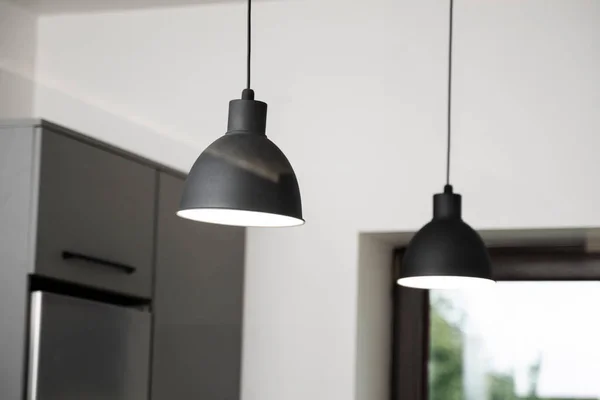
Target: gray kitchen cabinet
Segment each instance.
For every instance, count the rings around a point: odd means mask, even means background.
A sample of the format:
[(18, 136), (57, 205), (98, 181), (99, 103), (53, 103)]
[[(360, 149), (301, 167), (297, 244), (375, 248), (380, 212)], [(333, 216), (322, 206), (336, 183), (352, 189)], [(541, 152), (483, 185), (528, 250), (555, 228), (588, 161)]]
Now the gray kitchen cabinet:
[(191, 399), (216, 400), (235, 400), (240, 398), (240, 385), (245, 229), (193, 222), (179, 218), (176, 214), (184, 182), (180, 179), (165, 173), (160, 173), (158, 204), (156, 270), (154, 301), (154, 334), (152, 392), (152, 400)]
[(31, 211), (33, 204), (31, 177), (34, 173), (33, 158), (34, 139), (31, 127), (8, 126), (0, 129), (0, 227), (4, 230), (0, 242), (0, 358), (2, 365), (0, 376), (0, 398), (4, 400), (22, 400), (24, 396), (23, 391), (25, 386), (24, 377), (26, 362), (25, 352), (28, 332), (27, 324), (29, 296), (28, 291), (28, 275), (33, 269), (33, 256), (35, 244), (30, 233), (33, 224)]
[[(24, 120), (0, 122), (0, 226), (3, 230), (0, 245), (0, 357), (2, 364), (0, 379), (0, 400), (94, 399), (98, 400), (123, 398), (147, 400), (150, 372), (151, 302), (154, 266), (154, 234), (158, 170), (160, 166), (46, 121)], [(67, 299), (73, 312), (54, 314), (55, 305), (39, 308), (33, 300), (32, 291), (47, 299), (58, 293)], [(86, 379), (70, 384), (75, 372)], [(116, 343), (128, 349), (108, 351)], [(105, 392), (94, 393), (96, 385), (103, 385)], [(112, 380), (111, 372), (121, 374)], [(79, 366), (72, 363), (79, 356)], [(138, 367), (127, 367), (133, 361)], [(98, 357), (87, 357), (93, 353)]]
[[(16, 121), (8, 123), (0, 123), (0, 148), (5, 149), (4, 163), (0, 168), (0, 185), (5, 198), (15, 210), (11, 214), (7, 208), (0, 210), (3, 227), (10, 227), (20, 235), (17, 244), (6, 249), (11, 258), (18, 245), (20, 262), (27, 273), (100, 290), (147, 299), (151, 298), (153, 269), (155, 204), (158, 169), (127, 153), (46, 121)], [(15, 160), (17, 164), (9, 164), (9, 160)]]
[(40, 275), (93, 287), (146, 298), (151, 298), (151, 288), (153, 253), (154, 208), (157, 172), (148, 166), (65, 134), (53, 128), (42, 127), (39, 137), (41, 141), (37, 225), (35, 273)]
[(99, 400), (169, 400), (173, 399), (238, 400), (240, 388), (245, 229), (192, 222), (175, 216), (184, 183), (183, 174), (47, 121), (0, 121), (0, 227), (4, 229), (0, 247), (0, 359), (2, 363), (0, 378), (0, 400), (52, 400), (56, 399)]

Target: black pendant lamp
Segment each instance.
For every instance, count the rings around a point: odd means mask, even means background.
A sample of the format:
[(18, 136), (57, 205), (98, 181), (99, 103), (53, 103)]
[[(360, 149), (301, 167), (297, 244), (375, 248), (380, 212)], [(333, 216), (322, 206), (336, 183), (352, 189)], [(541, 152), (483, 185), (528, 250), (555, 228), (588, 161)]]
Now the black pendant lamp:
[(418, 232), (410, 242), (406, 250), (401, 267), (401, 276), (397, 284), (409, 287), (425, 289), (448, 289), (480, 286), (494, 282), (491, 276), (491, 261), (485, 245), (478, 233), (461, 219), (461, 196), (453, 192), (450, 182), (451, 107), (452, 79), (453, 0), (450, 0), (449, 70), (448, 83), (448, 130), (446, 184), (443, 193), (434, 195), (434, 202), (433, 219)]
[(241, 99), (230, 101), (229, 106), (228, 128), (226, 134), (215, 141), (200, 155), (191, 170), (186, 181), (178, 215), (184, 218), (202, 222), (249, 227), (282, 227), (303, 225), (300, 190), (293, 168), (281, 150), (266, 137), (267, 104), (254, 99), (254, 92), (250, 87), (251, 33), (251, 0), (248, 0), (247, 19), (247, 87), (242, 93)]

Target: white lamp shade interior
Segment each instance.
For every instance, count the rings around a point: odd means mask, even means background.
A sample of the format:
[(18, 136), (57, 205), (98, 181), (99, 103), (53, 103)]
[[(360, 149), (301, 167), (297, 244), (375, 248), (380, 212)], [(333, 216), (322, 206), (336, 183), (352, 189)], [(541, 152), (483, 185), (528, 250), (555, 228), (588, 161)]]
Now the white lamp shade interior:
[(201, 209), (189, 209), (177, 211), (177, 215), (183, 218), (201, 222), (216, 224), (235, 226), (254, 227), (289, 227), (303, 225), (304, 221), (300, 219), (283, 215), (253, 211), (232, 209), (219, 209), (203, 208)]
[(398, 279), (397, 283), (402, 286), (420, 289), (464, 289), (484, 287), (495, 284), (495, 281), (490, 279), (462, 276), (416, 276)]

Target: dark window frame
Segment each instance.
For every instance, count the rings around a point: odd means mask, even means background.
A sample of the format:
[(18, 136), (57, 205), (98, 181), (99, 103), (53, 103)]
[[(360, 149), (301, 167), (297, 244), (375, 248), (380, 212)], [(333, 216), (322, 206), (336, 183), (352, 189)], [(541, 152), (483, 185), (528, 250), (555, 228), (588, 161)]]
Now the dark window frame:
[[(427, 400), (428, 396), (429, 323), (429, 291), (402, 287), (396, 284), (405, 248), (396, 248), (393, 256), (394, 286), (391, 386), (391, 400)], [(498, 281), (600, 281), (600, 253), (591, 253), (582, 245), (578, 246), (495, 247), (489, 249), (492, 260), (494, 278)]]

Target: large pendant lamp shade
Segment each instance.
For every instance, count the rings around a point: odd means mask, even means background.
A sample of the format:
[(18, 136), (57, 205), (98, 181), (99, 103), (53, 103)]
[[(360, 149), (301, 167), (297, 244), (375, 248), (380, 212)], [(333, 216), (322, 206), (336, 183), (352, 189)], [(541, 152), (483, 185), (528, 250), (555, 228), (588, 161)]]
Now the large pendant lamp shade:
[(254, 92), (250, 87), (250, 68), (251, 0), (248, 0), (248, 84), (240, 99), (230, 101), (227, 133), (215, 141), (198, 157), (187, 178), (178, 213), (180, 217), (208, 223), (250, 227), (284, 227), (300, 225), (304, 223), (298, 182), (291, 164), (283, 153), (266, 135), (267, 104), (254, 99)]
[(450, 22), (448, 100), (448, 131), (446, 185), (442, 193), (434, 195), (433, 214), (433, 219), (416, 233), (406, 249), (401, 266), (398, 284), (409, 287), (424, 289), (449, 289), (477, 287), (488, 284), (493, 284), (490, 259), (486, 246), (478, 233), (462, 220), (462, 199), (460, 195), (454, 193), (450, 181), (450, 172), (452, 61), (453, 4), (453, 0), (450, 0)]

